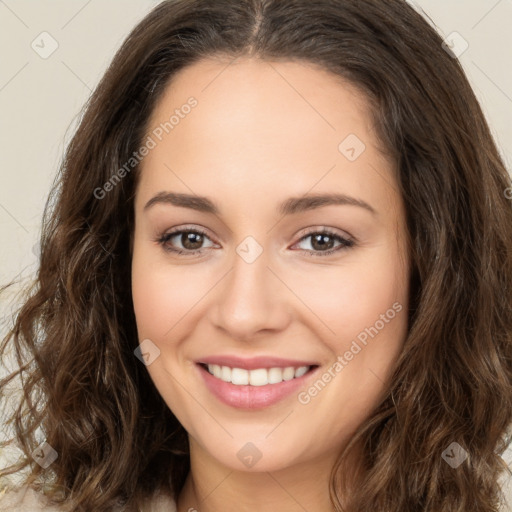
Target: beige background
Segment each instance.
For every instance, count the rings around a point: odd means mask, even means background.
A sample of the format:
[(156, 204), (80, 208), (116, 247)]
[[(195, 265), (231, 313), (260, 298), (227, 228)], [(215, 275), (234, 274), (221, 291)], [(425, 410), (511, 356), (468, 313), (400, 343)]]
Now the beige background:
[[(2, 144), (0, 155), (0, 229), (2, 237), (0, 248), (0, 283), (4, 283), (16, 276), (30, 278), (38, 266), (34, 250), (38, 238), (43, 207), (65, 147), (73, 132), (80, 110), (99, 80), (115, 52), (130, 30), (158, 2), (149, 0), (48, 0), (40, 3), (30, 0), (0, 0), (0, 38), (1, 58), (0, 77), (0, 137)], [(512, 0), (410, 0), (416, 9), (428, 16), (444, 38), (456, 31), (470, 45), (460, 58), (489, 122), (509, 170), (512, 166), (512, 31)], [(47, 59), (43, 58), (30, 46), (38, 44), (42, 52), (41, 37), (45, 37), (45, 49), (50, 49), (51, 36), (59, 47)], [(3, 296), (0, 305), (0, 332), (4, 331), (10, 309)], [(48, 32), (50, 36), (39, 36), (43, 32)]]

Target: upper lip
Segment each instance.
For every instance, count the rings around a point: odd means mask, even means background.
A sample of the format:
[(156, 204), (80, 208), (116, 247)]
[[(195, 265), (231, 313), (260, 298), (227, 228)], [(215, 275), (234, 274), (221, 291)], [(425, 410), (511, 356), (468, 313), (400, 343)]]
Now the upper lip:
[(202, 358), (196, 361), (199, 364), (212, 364), (234, 368), (239, 368), (249, 370), (264, 368), (272, 368), (277, 367), (281, 368), (292, 367), (296, 368), (306, 366), (316, 366), (316, 363), (309, 361), (301, 361), (289, 359), (285, 359), (276, 357), (262, 356), (250, 358), (243, 358), (235, 356), (223, 355), (216, 355)]

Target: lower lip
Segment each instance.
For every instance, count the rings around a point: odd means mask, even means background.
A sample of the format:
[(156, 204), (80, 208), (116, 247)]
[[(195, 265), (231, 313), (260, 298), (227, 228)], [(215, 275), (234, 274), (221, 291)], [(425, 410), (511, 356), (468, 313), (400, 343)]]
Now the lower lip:
[(225, 382), (213, 376), (210, 372), (198, 363), (199, 371), (208, 389), (223, 403), (233, 407), (244, 409), (259, 409), (270, 406), (278, 402), (291, 395), (305, 385), (305, 382), (319, 367), (314, 368), (299, 378), (294, 378), (290, 380), (275, 384), (270, 384), (262, 386), (240, 385)]

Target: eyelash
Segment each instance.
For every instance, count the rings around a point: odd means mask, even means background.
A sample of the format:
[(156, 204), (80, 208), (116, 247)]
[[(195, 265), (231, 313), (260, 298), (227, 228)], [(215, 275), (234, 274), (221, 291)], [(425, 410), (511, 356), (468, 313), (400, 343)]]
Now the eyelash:
[[(319, 231), (311, 231), (302, 236), (299, 242), (313, 235), (321, 234), (324, 235), (328, 235), (336, 239), (340, 242), (340, 246), (324, 251), (314, 251), (305, 249), (299, 250), (301, 251), (315, 257), (322, 257), (327, 256), (339, 251), (353, 247), (356, 241), (342, 237), (338, 234), (328, 229), (324, 229)], [(202, 229), (196, 228), (192, 229), (182, 228), (159, 235), (155, 241), (162, 246), (165, 251), (174, 253), (180, 255), (193, 255), (202, 253), (205, 249), (187, 250), (171, 248), (165, 244), (174, 236), (185, 233), (192, 233), (199, 234), (211, 240), (209, 236)]]

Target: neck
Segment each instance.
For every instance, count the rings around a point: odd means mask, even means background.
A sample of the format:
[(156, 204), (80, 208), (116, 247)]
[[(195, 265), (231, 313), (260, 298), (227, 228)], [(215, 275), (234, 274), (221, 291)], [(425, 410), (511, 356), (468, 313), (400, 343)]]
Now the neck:
[(336, 461), (336, 454), (322, 457), (275, 471), (239, 471), (224, 466), (200, 449), (195, 443), (191, 442), (191, 469), (177, 501), (178, 512), (241, 512), (248, 511), (272, 512), (276, 510), (283, 512), (304, 512), (304, 510), (315, 510), (315, 512), (333, 512), (334, 508), (330, 500), (329, 491), (329, 482), (331, 471)]

